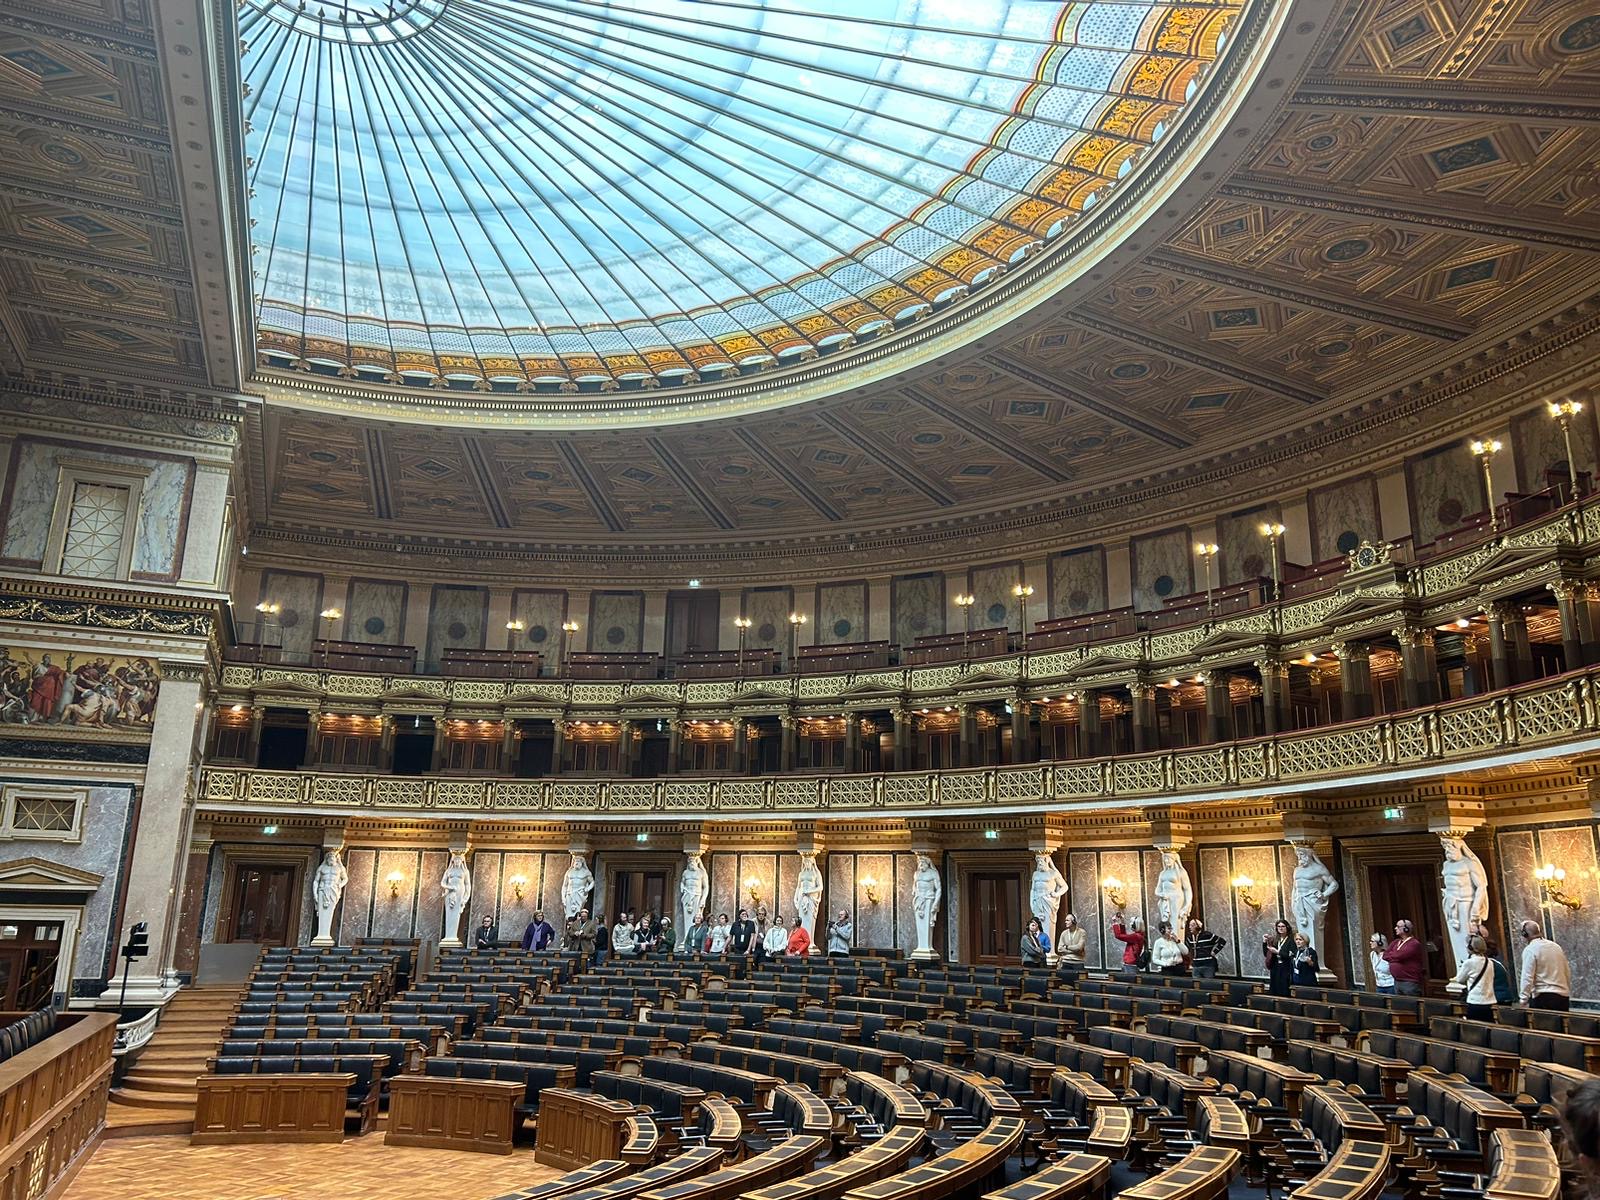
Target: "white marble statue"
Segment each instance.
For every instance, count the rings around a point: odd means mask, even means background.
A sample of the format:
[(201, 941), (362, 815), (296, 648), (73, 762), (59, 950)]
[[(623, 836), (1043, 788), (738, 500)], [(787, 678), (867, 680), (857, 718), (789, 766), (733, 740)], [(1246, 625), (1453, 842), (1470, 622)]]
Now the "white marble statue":
[(1067, 882), (1049, 853), (1036, 853), (1036, 864), (1032, 877), (1030, 897), (1030, 908), (1034, 917), (1039, 920), (1041, 929), (1048, 931), (1057, 930), (1057, 915), (1061, 901), (1069, 890)]
[(822, 873), (816, 862), (816, 852), (800, 852), (801, 862), (794, 899), (795, 913), (811, 940), (811, 953), (821, 953), (815, 938), (814, 929), (820, 908), (824, 886)]
[(583, 853), (570, 850), (571, 862), (563, 877), (561, 885), (561, 897), (565, 916), (568, 924), (572, 923), (581, 909), (585, 906), (594, 888), (594, 877), (587, 865)]
[[(690, 929), (705, 910), (708, 902), (710, 887), (709, 875), (704, 865), (701, 852), (689, 852), (680, 882), (680, 936), (686, 938)], [(684, 945), (680, 944), (678, 950), (684, 950)]]
[(317, 930), (311, 944), (317, 946), (330, 946), (334, 944), (332, 925), (335, 912), (349, 877), (339, 849), (328, 849), (313, 878), (312, 888), (317, 917)]
[(915, 919), (917, 944), (911, 955), (913, 959), (928, 960), (940, 957), (932, 945), (932, 929), (937, 918), (942, 895), (942, 883), (939, 872), (929, 855), (918, 852), (916, 869), (913, 879), (913, 910)]
[(1169, 924), (1174, 932), (1181, 938), (1193, 907), (1194, 895), (1191, 880), (1175, 848), (1163, 848), (1162, 853), (1162, 869), (1158, 877), (1155, 889), (1158, 919)]
[(1467, 943), (1472, 920), (1487, 921), (1489, 908), (1486, 871), (1481, 861), (1460, 836), (1448, 833), (1440, 835), (1445, 857), (1441, 870), (1442, 905), (1456, 964), (1464, 963), (1468, 955)]
[(1293, 844), (1297, 862), (1292, 879), (1291, 908), (1296, 930), (1305, 935), (1310, 946), (1321, 956), (1326, 919), (1332, 897), (1339, 889), (1339, 884), (1315, 851), (1309, 845)]
[(465, 860), (465, 851), (451, 850), (449, 863), (440, 882), (444, 903), (443, 934), (440, 947), (453, 947), (462, 945), (461, 936), (462, 919), (472, 895), (471, 875)]

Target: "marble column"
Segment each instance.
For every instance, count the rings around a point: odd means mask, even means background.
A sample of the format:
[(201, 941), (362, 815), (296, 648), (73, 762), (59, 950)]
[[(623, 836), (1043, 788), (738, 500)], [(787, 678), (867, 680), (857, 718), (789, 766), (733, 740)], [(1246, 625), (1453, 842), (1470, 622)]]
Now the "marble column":
[(675, 774), (681, 769), (682, 735), (684, 723), (682, 718), (675, 717), (668, 720), (668, 748), (665, 767), (665, 774)]
[(1233, 741), (1233, 717), (1229, 673), (1219, 670), (1212, 670), (1207, 673), (1204, 685), (1207, 742), (1214, 744)]
[(502, 721), (503, 728), (500, 752), (499, 770), (502, 775), (514, 775), (515, 759), (518, 742), (517, 736), (518, 726), (514, 719), (507, 718)]
[(860, 733), (860, 715), (856, 713), (846, 713), (844, 717), (845, 725), (845, 747), (844, 770), (848, 773), (858, 772), (861, 768)]
[(1496, 690), (1504, 689), (1525, 681), (1532, 676), (1531, 652), (1528, 641), (1526, 618), (1520, 606), (1512, 602), (1503, 601), (1492, 603), (1486, 607), (1489, 631), (1492, 678), (1492, 687)]
[(119, 956), (116, 960), (117, 971), (102, 998), (114, 1002), (119, 995), (123, 969), (128, 973), (127, 999), (139, 1003), (157, 1003), (176, 983), (171, 973), (176, 949), (181, 885), (193, 814), (193, 790), (209, 712), (202, 704), (208, 674), (202, 663), (161, 662), (161, 693), (152, 728), (148, 760), (133, 843), (124, 863), (125, 898), (121, 923), (113, 932), (115, 946), (125, 942), (127, 931), (138, 922), (146, 923), (151, 955), (130, 965)]
[(244, 755), (245, 761), (253, 765), (258, 765), (262, 732), (266, 710), (264, 706), (257, 705), (251, 708), (251, 723), (247, 747)]
[(317, 712), (310, 712), (308, 716), (308, 724), (303, 766), (314, 769), (318, 763), (320, 750), (321, 732), (320, 726), (321, 714)]
[(794, 716), (785, 714), (779, 717), (781, 736), (780, 759), (780, 770), (784, 773), (794, 772), (796, 766), (798, 721)]
[(552, 774), (558, 775), (570, 770), (572, 757), (571, 743), (567, 736), (567, 721), (563, 718), (555, 718), (553, 722), (552, 761)]
[(904, 772), (917, 769), (918, 758), (917, 751), (917, 733), (914, 713), (910, 709), (898, 708), (893, 711), (894, 745), (892, 770)]
[(430, 760), (430, 772), (436, 773), (440, 770), (444, 760), (446, 724), (442, 715), (434, 718), (433, 736)]
[(1101, 756), (1102, 740), (1099, 694), (1090, 690), (1079, 693), (1078, 705), (1079, 709), (1078, 731), (1079, 737), (1079, 757), (1086, 759), (1095, 759)]
[(632, 775), (633, 753), (634, 749), (633, 734), (634, 725), (632, 721), (618, 721), (617, 750), (617, 774), (623, 778)]
[(1563, 580), (1546, 585), (1556, 598), (1561, 627), (1565, 665), (1568, 671), (1600, 663), (1600, 602), (1600, 590), (1588, 584), (1572, 581)]
[(1371, 682), (1369, 646), (1358, 642), (1338, 642), (1333, 645), (1333, 651), (1340, 664), (1342, 719), (1347, 721), (1373, 716), (1374, 710)]
[(1430, 627), (1402, 626), (1392, 631), (1401, 650), (1403, 699), (1408, 708), (1421, 707), (1437, 703), (1439, 699), (1438, 668), (1434, 632)]
[(1015, 764), (1023, 764), (1035, 762), (1037, 757), (1033, 742), (1033, 720), (1030, 706), (1019, 690), (1010, 701), (1011, 715), (1012, 745), (1011, 761)]
[(395, 736), (395, 721), (390, 715), (383, 715), (380, 719), (380, 739), (377, 765), (377, 770), (381, 773), (392, 771)]
[(1159, 750), (1159, 728), (1156, 705), (1157, 689), (1152, 685), (1141, 681), (1129, 685), (1132, 715), (1132, 735), (1134, 752), (1139, 753)]
[(733, 767), (735, 773), (741, 775), (747, 774), (749, 770), (749, 723), (743, 718), (736, 718), (732, 721), (734, 742), (732, 749), (734, 762)]
[(958, 766), (963, 767), (970, 767), (975, 764), (976, 750), (976, 727), (975, 706), (961, 703), (958, 707), (958, 735), (959, 745)]
[(175, 970), (192, 977), (197, 968), (202, 923), (204, 918), (203, 903), (211, 850), (214, 843), (210, 822), (196, 821), (192, 827), (183, 879), (183, 892), (180, 902), (180, 928), (175, 943), (173, 965)]
[(1290, 731), (1292, 724), (1290, 701), (1289, 668), (1285, 663), (1270, 659), (1264, 659), (1253, 662), (1261, 678), (1264, 733), (1269, 736)]

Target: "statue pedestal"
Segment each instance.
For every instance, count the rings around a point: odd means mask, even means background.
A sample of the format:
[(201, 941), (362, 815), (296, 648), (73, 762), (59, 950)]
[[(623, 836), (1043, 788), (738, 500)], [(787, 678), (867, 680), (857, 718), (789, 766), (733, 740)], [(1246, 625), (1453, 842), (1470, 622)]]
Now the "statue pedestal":
[(1336, 986), (1338, 981), (1335, 972), (1324, 966), (1318, 968), (1317, 977), (1319, 984), (1323, 986)]
[(937, 951), (931, 948), (919, 948), (912, 951), (908, 957), (914, 961), (939, 961), (940, 957)]
[(309, 944), (314, 947), (332, 946), (336, 944), (334, 939), (330, 936), (326, 935), (320, 935), (312, 938)]
[(464, 945), (463, 941), (458, 938), (451, 937), (441, 939), (438, 945), (441, 950), (447, 949), (460, 948)]

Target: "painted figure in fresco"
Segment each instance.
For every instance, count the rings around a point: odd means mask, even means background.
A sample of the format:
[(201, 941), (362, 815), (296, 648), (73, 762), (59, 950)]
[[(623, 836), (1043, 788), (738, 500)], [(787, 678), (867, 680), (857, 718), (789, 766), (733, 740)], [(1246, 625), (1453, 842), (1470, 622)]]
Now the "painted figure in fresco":
[(61, 667), (54, 664), (49, 654), (44, 654), (32, 673), (29, 705), (36, 720), (49, 720), (54, 716), (66, 685), (66, 673)]

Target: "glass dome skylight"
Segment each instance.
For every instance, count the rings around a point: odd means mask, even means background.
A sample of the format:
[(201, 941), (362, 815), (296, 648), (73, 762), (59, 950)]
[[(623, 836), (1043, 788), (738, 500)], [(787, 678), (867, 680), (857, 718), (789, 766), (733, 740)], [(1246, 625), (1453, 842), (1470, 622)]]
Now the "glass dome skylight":
[(695, 380), (707, 371), (807, 359), (956, 299), (1022, 259), (1071, 221), (1174, 122), (1244, 0), (1180, 4), (959, 0), (393, 0), (244, 0), (241, 10), (259, 343), (266, 361), (366, 377), (563, 387), (597, 380), (606, 388)]

